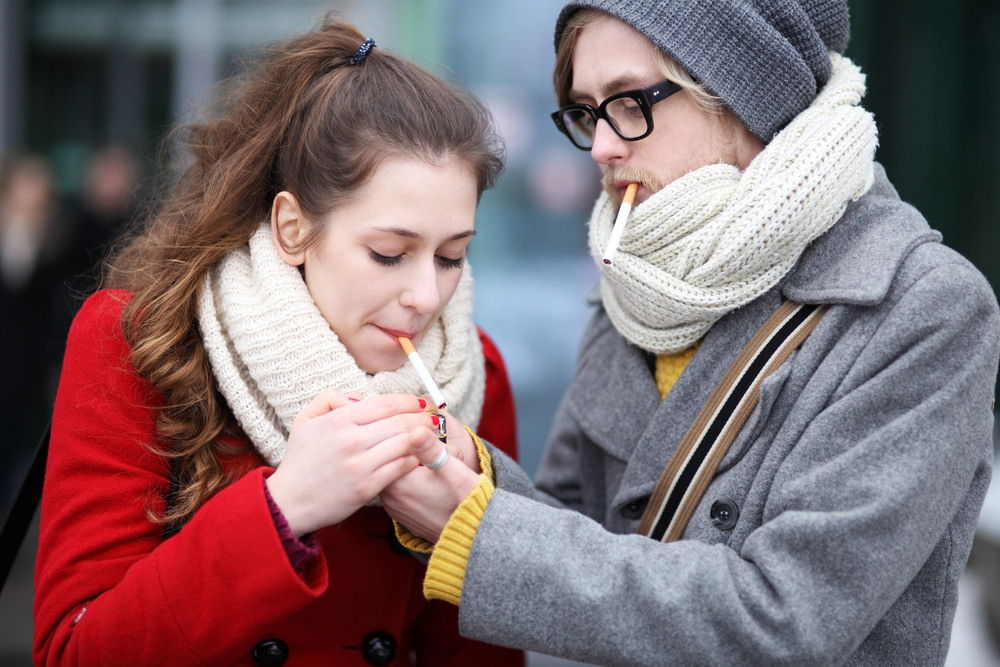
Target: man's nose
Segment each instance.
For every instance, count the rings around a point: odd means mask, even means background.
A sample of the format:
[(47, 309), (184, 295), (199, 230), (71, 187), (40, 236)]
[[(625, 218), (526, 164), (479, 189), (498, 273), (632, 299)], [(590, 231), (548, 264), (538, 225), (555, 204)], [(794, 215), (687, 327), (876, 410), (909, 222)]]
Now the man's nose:
[(595, 125), (593, 144), (590, 152), (593, 160), (600, 164), (611, 164), (621, 159), (627, 151), (627, 142), (614, 131), (609, 122), (600, 118)]

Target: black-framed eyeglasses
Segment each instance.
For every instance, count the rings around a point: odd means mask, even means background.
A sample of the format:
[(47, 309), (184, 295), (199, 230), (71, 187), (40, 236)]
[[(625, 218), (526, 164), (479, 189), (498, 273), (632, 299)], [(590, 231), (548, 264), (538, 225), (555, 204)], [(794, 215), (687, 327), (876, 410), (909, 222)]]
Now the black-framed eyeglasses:
[(619, 137), (625, 140), (634, 141), (644, 138), (653, 131), (652, 106), (680, 90), (680, 85), (666, 79), (645, 88), (621, 92), (606, 99), (596, 108), (585, 104), (573, 104), (565, 106), (552, 113), (551, 117), (560, 131), (564, 133), (577, 148), (589, 151), (593, 146), (597, 122), (600, 118), (606, 120)]

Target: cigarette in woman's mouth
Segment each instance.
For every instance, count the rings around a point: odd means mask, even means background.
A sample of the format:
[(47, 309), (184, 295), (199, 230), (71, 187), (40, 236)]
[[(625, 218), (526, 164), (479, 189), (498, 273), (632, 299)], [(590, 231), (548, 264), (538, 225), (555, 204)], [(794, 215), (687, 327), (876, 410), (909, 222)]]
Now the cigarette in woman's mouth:
[(431, 397), (439, 409), (444, 409), (447, 405), (442, 393), (430, 374), (409, 338), (399, 335), (398, 340), (403, 349)]

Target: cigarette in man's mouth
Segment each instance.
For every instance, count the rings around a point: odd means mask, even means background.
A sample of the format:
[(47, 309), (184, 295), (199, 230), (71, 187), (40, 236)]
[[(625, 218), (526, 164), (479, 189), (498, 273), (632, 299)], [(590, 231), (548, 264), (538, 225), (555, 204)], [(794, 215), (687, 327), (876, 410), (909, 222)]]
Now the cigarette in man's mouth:
[(430, 374), (409, 338), (401, 336), (398, 337), (399, 342), (428, 392), (439, 409), (444, 409), (447, 405), (442, 393)]
[(624, 231), (626, 221), (630, 213), (634, 199), (638, 186), (638, 182), (632, 182), (627, 187), (609, 239), (604, 253), (603, 262), (606, 264), (611, 264)]

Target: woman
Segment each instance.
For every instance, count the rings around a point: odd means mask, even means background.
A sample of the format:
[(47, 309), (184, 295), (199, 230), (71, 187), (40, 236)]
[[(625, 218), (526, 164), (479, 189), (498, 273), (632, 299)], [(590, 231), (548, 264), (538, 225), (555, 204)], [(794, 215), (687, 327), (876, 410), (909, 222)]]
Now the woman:
[[(423, 566), (400, 547), (377, 497), (383, 488), (419, 465), (409, 448), (436, 436), (439, 420), (396, 337), (410, 337), (459, 420), (510, 453), (515, 452), (513, 403), (502, 360), (492, 343), (472, 323), (472, 284), (465, 258), (479, 196), (500, 176), (502, 154), (486, 110), (469, 95), (375, 46), (349, 25), (327, 21), (317, 31), (276, 45), (210, 116), (186, 129), (191, 160), (148, 228), (127, 242), (111, 263), (107, 288), (88, 298), (71, 329), (55, 410), (36, 564), (35, 664), (286, 664), (523, 664), (523, 654), (462, 640), (452, 610), (424, 600), (420, 590)], [(470, 437), (453, 429), (448, 445), (475, 468), (477, 463)]]

